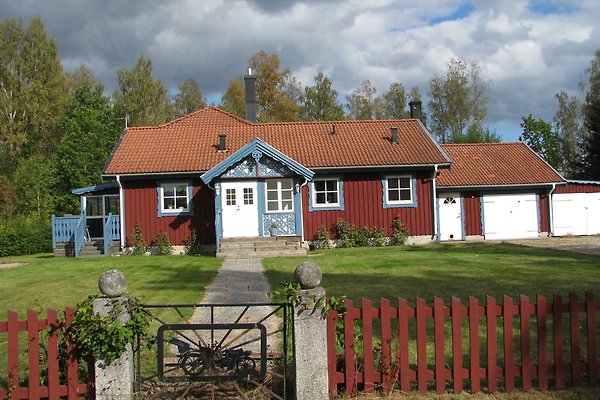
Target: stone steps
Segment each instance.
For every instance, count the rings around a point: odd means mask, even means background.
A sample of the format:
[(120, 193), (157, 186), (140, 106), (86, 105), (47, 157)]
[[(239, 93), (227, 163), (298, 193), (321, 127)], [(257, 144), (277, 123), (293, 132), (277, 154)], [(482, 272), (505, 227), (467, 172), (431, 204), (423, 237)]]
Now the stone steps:
[[(104, 249), (103, 248), (103, 240), (93, 240), (85, 242), (85, 243), (79, 254), (79, 258), (86, 258), (99, 257), (103, 256)], [(59, 243), (54, 250), (54, 255), (57, 257), (75, 257), (74, 244), (72, 241), (67, 243)], [(115, 241), (109, 251), (109, 255), (119, 254), (120, 241)]]
[(298, 237), (288, 237), (281, 236), (277, 237), (251, 238), (225, 238), (220, 241), (220, 250), (216, 256), (220, 258), (255, 258), (276, 257), (303, 256), (307, 256), (307, 249), (301, 246), (301, 239)]

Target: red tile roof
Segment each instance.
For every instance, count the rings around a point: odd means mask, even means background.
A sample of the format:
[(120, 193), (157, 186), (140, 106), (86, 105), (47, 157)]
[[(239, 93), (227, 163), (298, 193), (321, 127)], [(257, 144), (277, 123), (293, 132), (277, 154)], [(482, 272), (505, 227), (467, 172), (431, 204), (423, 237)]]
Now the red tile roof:
[(452, 167), (448, 170), (442, 170), (437, 181), (438, 186), (445, 187), (490, 186), (523, 185), (564, 182), (563, 178), (552, 168), (525, 144), (520, 142), (512, 143), (447, 144), (440, 145), (452, 159)]
[[(437, 144), (416, 119), (364, 121), (294, 122), (282, 123), (254, 124), (214, 107), (208, 107), (163, 125), (148, 127), (130, 127), (125, 133), (104, 171), (105, 175), (166, 173), (207, 171), (253, 139), (257, 137), (306, 167), (313, 168), (358, 167), (367, 166), (448, 164), (449, 160)], [(227, 152), (220, 152), (216, 149), (219, 142), (218, 134), (227, 134), (226, 142)], [(390, 127), (398, 127), (399, 144), (391, 144)]]

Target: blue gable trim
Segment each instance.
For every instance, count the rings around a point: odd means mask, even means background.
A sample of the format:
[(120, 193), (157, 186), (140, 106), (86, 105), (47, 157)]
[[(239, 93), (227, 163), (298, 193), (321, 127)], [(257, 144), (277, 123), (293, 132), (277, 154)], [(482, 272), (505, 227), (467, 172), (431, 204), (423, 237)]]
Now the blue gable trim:
[(111, 181), (113, 182), (109, 182), (87, 187), (81, 188), (72, 189), (71, 192), (72, 193), (76, 195), (81, 195), (87, 193), (96, 192), (109, 189), (117, 189), (119, 184), (115, 181)]
[(282, 153), (278, 150), (258, 138), (255, 138), (240, 149), (205, 173), (201, 177), (202, 181), (207, 185), (213, 179), (222, 175), (234, 164), (240, 162), (249, 156), (259, 159), (264, 155), (284, 165), (294, 172), (310, 181), (314, 175), (314, 172)]

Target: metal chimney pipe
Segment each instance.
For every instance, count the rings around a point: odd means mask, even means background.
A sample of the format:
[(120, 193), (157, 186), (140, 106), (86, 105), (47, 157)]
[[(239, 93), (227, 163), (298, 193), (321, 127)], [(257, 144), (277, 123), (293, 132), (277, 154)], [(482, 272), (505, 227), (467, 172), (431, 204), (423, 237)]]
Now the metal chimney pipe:
[(420, 100), (417, 100), (409, 102), (410, 112), (411, 118), (420, 120), (421, 118), (422, 103)]
[(252, 71), (249, 67), (248, 71), (248, 75), (244, 76), (245, 92), (245, 112), (246, 120), (254, 123), (257, 122), (256, 99), (256, 79), (255, 75), (252, 75)]
[(219, 151), (225, 151), (227, 150), (226, 145), (226, 139), (227, 135), (223, 133), (218, 135), (219, 139), (219, 143), (218, 148)]
[(398, 129), (397, 127), (392, 127), (390, 128), (391, 134), (391, 140), (392, 144), (399, 144)]

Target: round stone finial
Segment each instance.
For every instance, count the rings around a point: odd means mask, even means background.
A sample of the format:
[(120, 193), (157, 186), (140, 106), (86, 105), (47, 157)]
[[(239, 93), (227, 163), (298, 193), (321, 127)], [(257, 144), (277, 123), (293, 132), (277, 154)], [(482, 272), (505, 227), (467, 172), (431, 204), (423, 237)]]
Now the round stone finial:
[(120, 296), (126, 291), (128, 283), (126, 277), (121, 271), (112, 269), (104, 272), (99, 280), (99, 288), (102, 293), (107, 296), (111, 297), (115, 297)]
[(295, 279), (300, 285), (302, 289), (313, 289), (317, 287), (320, 283), (322, 278), (322, 274), (321, 270), (319, 266), (311, 262), (304, 262), (296, 267), (295, 272)]

